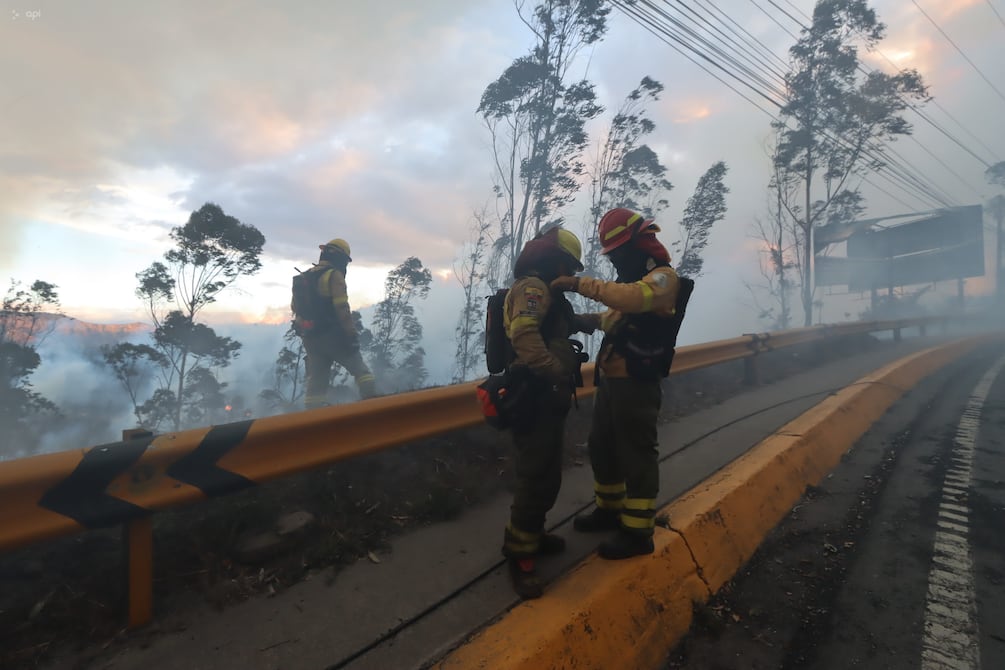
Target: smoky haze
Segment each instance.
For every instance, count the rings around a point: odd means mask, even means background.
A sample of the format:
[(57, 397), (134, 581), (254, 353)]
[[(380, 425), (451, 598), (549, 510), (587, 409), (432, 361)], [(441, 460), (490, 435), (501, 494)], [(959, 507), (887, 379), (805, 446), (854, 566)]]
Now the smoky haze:
[[(135, 275), (170, 247), (168, 232), (206, 202), (217, 202), (230, 214), (266, 234), (262, 269), (205, 311), (206, 323), (243, 344), (239, 359), (219, 373), (230, 398), (248, 407), (269, 384), (288, 318), (289, 278), (328, 238), (345, 237), (354, 247), (348, 281), (351, 301), (368, 327), (387, 271), (414, 254), (434, 273), (430, 296), (414, 306), (422, 325), (428, 386), (449, 383), (454, 367), (454, 331), (462, 301), (461, 288), (449, 273), (469, 235), (472, 211), (495, 208), (491, 141), (476, 109), (485, 88), (534, 43), (510, 0), (306, 4), (292, 8), (261, 0), (213, 6), (191, 0), (162, 4), (106, 1), (46, 5), (36, 21), (0, 21), (0, 104), (6, 115), (0, 130), (0, 278), (43, 279), (58, 285), (65, 313), (96, 324), (146, 320), (142, 304), (134, 297)], [(656, 127), (647, 142), (667, 169), (669, 206), (657, 216), (666, 246), (681, 238), (676, 226), (700, 176), (717, 160), (728, 164), (726, 215), (713, 229), (679, 343), (688, 345), (770, 328), (762, 314), (771, 301), (759, 268), (765, 247), (752, 228), (769, 217), (771, 116), (744, 99), (748, 89), (731, 90), (626, 14), (613, 11), (607, 36), (571, 65), (573, 78), (588, 77), (607, 111), (588, 124), (587, 160), (595, 155), (612, 113), (642, 78), (652, 76), (666, 88), (649, 113)], [(1001, 89), (1002, 27), (986, 3), (962, 0), (920, 2), (966, 53), (966, 60), (912, 4), (898, 0), (870, 1), (888, 31), (878, 51), (860, 54), (870, 69), (918, 68), (938, 105), (924, 108), (937, 127), (909, 111), (914, 134), (895, 143), (899, 156), (959, 206), (982, 203), (999, 190), (986, 184), (984, 168), (1005, 155), (1005, 138), (999, 129), (1005, 103), (968, 63), (968, 58)], [(55, 335), (41, 348), (42, 364), (30, 380), (80, 426), (47, 437), (46, 450), (112, 441), (136, 422), (123, 392), (83, 335)], [(810, 0), (793, 0), (784, 14), (767, 4), (733, 1), (721, 7), (785, 66), (788, 50), (815, 6)], [(898, 180), (873, 175), (855, 180), (865, 195), (866, 217), (932, 210), (930, 198)], [(812, 322), (839, 322), (872, 313), (872, 297), (839, 282), (819, 288)], [(914, 310), (955, 310), (958, 285), (952, 280), (895, 291)], [(568, 228), (583, 237), (591, 233), (587, 176), (579, 176), (580, 197), (562, 212)], [(995, 231), (984, 229), (984, 274), (964, 281), (968, 299), (991, 292)], [(793, 322), (802, 322), (797, 295)]]
[[(123, 430), (137, 426), (127, 394), (101, 359), (100, 346), (120, 341), (147, 342), (147, 332), (133, 332), (126, 338), (106, 333), (97, 335), (77, 328), (56, 330), (39, 348), (42, 364), (32, 378), (34, 388), (58, 405), (65, 419), (44, 437), (39, 454), (119, 441)], [(241, 420), (248, 409), (255, 417), (269, 414), (258, 400), (258, 393), (272, 386), (273, 367), (288, 325), (284, 324), (234, 324), (217, 326), (218, 333), (242, 342), (241, 354), (232, 365), (219, 371), (219, 378), (228, 385), (224, 395), (233, 410), (219, 417), (218, 423)], [(449, 309), (439, 309), (453, 302), (444, 295), (438, 300), (429, 300), (434, 309), (418, 309), (426, 331), (423, 344), (427, 352), (428, 386), (450, 384), (454, 361), (454, 326), (458, 302)], [(764, 329), (754, 316), (716, 323), (700, 318), (700, 293), (696, 292), (693, 312), (691, 305), (679, 339), (680, 346), (734, 337)], [(894, 316), (902, 317), (955, 312), (955, 295), (948, 290), (942, 294), (928, 295), (914, 307)], [(447, 282), (439, 282), (432, 291), (442, 291), (459, 301), (461, 291)], [(16, 444), (7, 443), (0, 460), (27, 455), (19, 450)], [(970, 311), (978, 313), (992, 303), (987, 299), (970, 300)], [(151, 379), (140, 393), (142, 398), (154, 388)], [(373, 309), (364, 309), (364, 323), (368, 323)], [(480, 368), (471, 378), (483, 376), (486, 372)], [(964, 322), (953, 325), (955, 331), (967, 326)], [(344, 400), (351, 401), (356, 397), (354, 391)], [(972, 330), (980, 328), (982, 323), (974, 322)]]

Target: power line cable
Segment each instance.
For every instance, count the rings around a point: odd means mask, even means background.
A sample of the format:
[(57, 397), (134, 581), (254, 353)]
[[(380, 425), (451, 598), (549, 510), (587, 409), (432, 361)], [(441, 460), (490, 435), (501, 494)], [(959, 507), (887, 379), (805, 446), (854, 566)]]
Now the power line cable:
[(979, 156), (969, 148), (964, 145), (956, 138), (938, 124), (931, 120), (924, 111), (916, 107), (912, 107), (913, 111), (944, 135), (963, 149), (988, 169), (992, 165)]
[(767, 2), (777, 9), (791, 20), (798, 25), (802, 26), (801, 21), (792, 16), (788, 11), (781, 7), (773, 0), (767, 0)]
[[(902, 97), (903, 101), (925, 121), (987, 167), (991, 165), (965, 145), (961, 141), (940, 125), (930, 118), (916, 105), (909, 100)], [(938, 108), (942, 110), (969, 134), (994, 157), (994, 152), (975, 136), (936, 101), (932, 100)], [(774, 6), (782, 11), (790, 19), (797, 23), (803, 31), (809, 28), (790, 14), (781, 9), (773, 0), (767, 0)], [(974, 191), (973, 186), (964, 180), (943, 161), (936, 156), (936, 160)], [(899, 69), (896, 64), (877, 48), (876, 50), (894, 69)], [(867, 75), (874, 72), (859, 62), (858, 69)], [(911, 139), (920, 145), (917, 139), (910, 135)], [(922, 147), (926, 152), (931, 153), (929, 149)]]
[[(933, 98), (930, 102), (954, 122), (986, 151), (991, 157), (993, 163), (1000, 162), (995, 151), (992, 149), (972, 132), (937, 101), (939, 100)], [(962, 148), (990, 168), (989, 164), (971, 151), (958, 140), (947, 133), (947, 136)], [(939, 129), (937, 124), (931, 121), (927, 121), (931, 124)]]
[(794, 40), (798, 41), (798, 37), (787, 28), (772, 14), (754, 0), (749, 1), (769, 18), (781, 29), (785, 32)]
[(812, 18), (808, 15), (801, 9), (794, 4), (791, 0), (785, 0), (786, 4), (793, 8), (793, 10), (804, 17), (808, 21), (812, 21)]
[(779, 81), (783, 87), (787, 63), (728, 15), (723, 12), (710, 0), (692, 0), (688, 3), (681, 0), (676, 0), (678, 4), (699, 16), (703, 22), (711, 25), (720, 24), (729, 34), (718, 28), (715, 29), (722, 39), (736, 51), (747, 55), (761, 67), (765, 69)]
[[(882, 151), (873, 145), (868, 148), (860, 148), (859, 151), (870, 159), (875, 164), (883, 166), (882, 170), (874, 169), (875, 174), (899, 189), (915, 198), (919, 198), (927, 204), (935, 204), (939, 206), (948, 206), (946, 196), (933, 192), (931, 188), (926, 187), (923, 180), (908, 172), (893, 158), (887, 157), (881, 158)], [(845, 140), (824, 133), (825, 138), (836, 144), (843, 145), (847, 148), (851, 144)], [(888, 193), (876, 185), (872, 180), (864, 179), (871, 185), (875, 186), (885, 193)], [(784, 125), (788, 125), (779, 121), (776, 116), (775, 121)]]
[(943, 159), (922, 143), (912, 134), (908, 137), (938, 163), (948, 172), (952, 174), (959, 181), (972, 191), (979, 197), (983, 197), (977, 190), (970, 181), (965, 179), (945, 162)]
[[(906, 171), (903, 167), (895, 158), (878, 156), (870, 150), (863, 150), (862, 153), (874, 161), (881, 164), (873, 169), (873, 173), (883, 178), (889, 183), (903, 191), (924, 202), (942, 207), (951, 206), (947, 198), (935, 192), (920, 179)], [(874, 185), (876, 184), (866, 178), (866, 182)]]
[(1002, 24), (1005, 28), (1005, 19), (998, 11), (990, 0), (986, 0), (988, 5)]
[[(672, 25), (679, 26), (680, 21), (671, 21), (674, 18), (648, 1), (641, 3), (644, 7), (636, 5), (627, 7), (615, 1), (615, 4), (642, 26), (686, 56), (677, 45), (694, 53), (715, 66), (762, 97), (767, 99), (780, 108), (780, 104), (751, 83), (721, 63), (711, 59), (693, 44), (663, 22), (670, 21)], [(883, 153), (882, 149), (871, 147), (858, 149), (873, 162), (885, 166), (874, 173), (912, 197), (944, 206), (948, 205), (946, 196), (935, 192), (919, 177), (903, 166), (893, 157), (882, 157)], [(778, 118), (736, 90), (733, 86), (728, 86), (777, 122), (781, 123)], [(845, 139), (825, 135), (832, 143), (850, 146)], [(698, 39), (700, 43), (707, 45), (717, 53), (723, 53), (722, 49), (709, 43), (708, 39)], [(725, 62), (736, 67), (737, 63), (735, 58), (724, 58)], [(684, 32), (694, 37), (694, 30)], [(876, 186), (871, 180), (866, 179), (867, 183)], [(719, 81), (725, 83), (720, 77), (716, 76)], [(741, 73), (747, 68), (741, 68)], [(707, 68), (701, 67), (708, 73)]]
[(681, 0), (675, 0), (681, 7), (695, 16), (692, 20), (697, 24), (706, 26), (705, 30), (718, 34), (725, 44), (729, 45), (739, 57), (743, 58), (746, 62), (754, 67), (764, 68), (770, 76), (778, 82), (772, 82), (771, 87), (784, 94), (785, 81), (783, 72), (764, 60), (762, 56), (743, 42), (738, 42), (736, 38), (726, 34), (717, 24), (722, 24), (728, 30), (738, 37), (734, 30), (712, 14), (708, 9), (700, 5), (696, 8)]
[[(925, 121), (985, 166), (990, 168), (990, 164), (965, 145), (961, 141), (922, 112), (919, 107), (905, 99), (905, 103)], [(931, 102), (948, 116), (989, 153), (994, 158), (995, 152), (991, 149), (938, 103), (934, 98)], [(809, 30), (807, 26), (787, 12), (782, 11), (788, 18), (794, 21), (804, 30)], [(880, 50), (875, 50), (893, 67), (899, 70), (898, 66)], [(790, 1), (786, 0), (788, 4), (809, 20), (808, 16), (800, 10)], [(859, 70), (867, 74), (873, 72), (860, 63)], [(768, 0), (773, 6), (779, 7), (773, 0)], [(763, 11), (770, 16), (764, 9), (759, 7)]]
[[(934, 194), (940, 196), (939, 201), (948, 206), (956, 202), (954, 198), (933, 182), (926, 187)], [(909, 178), (920, 186), (925, 187), (925, 183), (922, 178), (916, 173), (909, 169), (904, 169)], [(899, 161), (902, 167), (908, 161), (891, 145), (888, 150), (892, 156)]]
[(1005, 93), (1002, 93), (987, 77), (980, 69), (962, 50), (942, 28), (925, 11), (916, 0), (911, 1), (918, 9), (959, 53), (974, 69), (981, 77), (998, 95), (1005, 102)]
[[(948, 206), (954, 199), (936, 186), (926, 186), (925, 181), (902, 163), (904, 159), (891, 148), (890, 152), (895, 154), (895, 158), (887, 157), (881, 160), (876, 154), (882, 155), (883, 151), (873, 144), (869, 146), (873, 151), (863, 151), (864, 154), (873, 160), (886, 164), (885, 169), (893, 176), (900, 179), (899, 187), (903, 188), (904, 183), (910, 187), (922, 190), (925, 196), (929, 201)], [(799, 26), (803, 30), (809, 30), (806, 25), (779, 6), (772, 0), (768, 0), (770, 4)], [(774, 16), (764, 8), (752, 0), (753, 4), (778, 25), (784, 29)]]
[[(996, 153), (985, 143), (973, 133), (960, 121), (939, 103), (937, 99), (932, 98), (929, 102), (940, 110), (975, 141), (991, 155), (993, 162), (998, 162), (996, 158)], [(928, 118), (919, 108), (912, 104), (909, 104), (910, 108), (918, 114), (924, 120), (941, 132), (948, 138), (986, 166), (991, 167), (988, 163), (966, 146), (957, 138), (951, 134), (934, 121)], [(881, 50), (877, 48), (875, 51), (883, 58), (895, 69), (899, 70), (899, 66)]]
[(759, 96), (764, 98), (775, 107), (780, 107), (779, 103), (755, 89), (748, 83), (744, 81), (689, 44), (675, 32), (664, 27), (657, 27), (654, 23), (645, 21), (642, 12), (638, 9), (638, 5), (625, 3), (618, 0), (612, 0), (613, 4), (651, 33), (721, 83), (774, 120), (774, 115), (734, 86), (687, 53), (689, 51), (708, 63), (752, 90)]
[[(743, 81), (760, 95), (771, 100), (775, 105), (780, 107), (784, 98), (784, 91), (775, 87), (755, 68), (751, 68), (741, 63), (733, 56), (714, 43), (715, 39), (708, 39), (685, 24), (667, 10), (656, 6), (656, 3), (651, 0), (642, 0), (642, 4), (649, 8), (655, 15), (667, 21), (678, 30), (709, 50), (721, 59), (738, 70), (740, 74), (744, 75), (768, 90), (771, 95), (765, 94), (763, 90), (755, 88), (738, 76), (738, 80)], [(669, 0), (664, 0), (664, 4), (673, 9)]]
[[(875, 184), (870, 182), (866, 182), (893, 200), (897, 202), (909, 210), (913, 207), (904, 201), (881, 187)], [(863, 181), (867, 181), (863, 178), (861, 178), (860, 183)]]
[[(709, 0), (696, 0), (699, 4), (707, 2), (710, 9), (715, 11), (722, 15), (722, 17), (744, 35), (741, 38), (755, 51), (760, 50), (762, 56), (766, 56), (774, 59), (781, 68), (788, 69), (788, 63), (778, 55), (758, 38)], [(781, 70), (773, 70), (780, 73), (784, 79), (785, 69)], [(730, 30), (739, 35), (736, 30)]]

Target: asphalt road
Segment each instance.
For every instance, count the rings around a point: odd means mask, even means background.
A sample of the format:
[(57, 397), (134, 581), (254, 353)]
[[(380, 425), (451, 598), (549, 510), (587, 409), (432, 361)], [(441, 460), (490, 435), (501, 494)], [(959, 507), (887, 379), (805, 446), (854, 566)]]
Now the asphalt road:
[(833, 670), (852, 668), (917, 669), (1005, 668), (1005, 437), (1005, 351), (987, 347), (946, 368), (913, 389), (864, 436), (820, 487), (813, 488), (766, 540), (747, 566), (706, 606), (699, 608), (691, 632), (671, 653), (665, 668), (683, 670), (805, 668)]

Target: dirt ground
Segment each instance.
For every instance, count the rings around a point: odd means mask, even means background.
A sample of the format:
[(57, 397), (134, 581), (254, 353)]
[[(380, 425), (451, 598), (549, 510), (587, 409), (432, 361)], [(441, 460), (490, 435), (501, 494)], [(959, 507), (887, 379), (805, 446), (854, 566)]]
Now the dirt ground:
[[(510, 489), (512, 478), (509, 436), (486, 427), (476, 427), (368, 456), (155, 516), (155, 600), (160, 613), (181, 607), (194, 594), (222, 609), (235, 602), (281, 590), (318, 571), (344, 566), (388, 548), (394, 536), (409, 529), (455, 518), (468, 508)], [(107, 644), (125, 635), (121, 530), (110, 529), (64, 538), (0, 556), (0, 668), (36, 668), (58, 649)], [(662, 422), (709, 407), (744, 390), (742, 363), (732, 363), (672, 377), (667, 383)], [(759, 356), (760, 383), (769, 383), (836, 358), (883, 345), (870, 336), (855, 336), (821, 345), (805, 345)], [(317, 520), (296, 544), (278, 555), (241, 563), (235, 548), (244, 535), (267, 531), (279, 517), (294, 511), (307, 511)], [(566, 458), (568, 466), (588, 461), (585, 445), (588, 430), (590, 401), (584, 399), (569, 417)], [(710, 625), (725, 612), (723, 600), (707, 608)]]
[[(864, 622), (888, 612), (902, 624), (918, 610), (904, 600), (909, 589), (893, 587), (884, 595), (879, 590), (857, 589), (848, 579), (856, 564), (864, 564), (867, 542), (879, 542), (869, 531), (876, 526), (887, 531), (878, 535), (889, 539), (894, 529), (903, 534), (878, 553), (886, 557), (917, 551), (905, 541), (921, 532), (909, 527), (899, 511), (886, 510), (886, 521), (877, 521), (884, 496), (901, 466), (900, 482), (921, 478), (902, 462), (926, 464), (931, 470), (930, 477), (940, 482), (949, 460), (946, 454), (952, 446), (953, 423), (939, 423), (933, 399), (938, 391), (925, 391), (925, 405), (921, 409), (894, 408), (875, 426), (877, 434), (867, 433), (818, 486), (810, 486), (788, 514), (765, 538), (749, 561), (707, 603), (696, 605), (691, 629), (671, 652), (663, 670), (791, 670), (822, 667), (865, 668), (917, 667), (918, 656), (900, 657), (895, 665), (880, 653), (891, 641), (873, 633)], [(916, 483), (908, 496), (902, 489), (892, 499), (909, 508), (936, 506), (923, 498), (924, 485)], [(907, 450), (923, 438), (940, 445), (933, 455)], [(858, 620), (841, 611), (842, 596), (863, 608)], [(825, 642), (838, 636), (840, 655), (828, 657)], [(863, 569), (875, 580), (882, 570), (874, 566)], [(926, 573), (916, 579), (903, 575), (908, 582), (925, 585)], [(855, 637), (859, 623), (868, 633)], [(893, 635), (901, 643), (906, 635)]]
[(695, 608), (691, 630), (671, 653), (665, 670), (770, 670), (813, 667), (809, 662), (819, 638), (830, 628), (831, 607), (848, 569), (850, 552), (858, 541), (886, 478), (895, 461), (896, 447), (874, 470), (858, 472), (864, 482), (855, 500), (847, 501), (851, 513), (834, 519), (817, 504), (826, 499), (829, 505), (836, 505), (834, 492), (824, 487), (809, 487), (788, 518), (768, 536), (747, 565), (708, 602)]

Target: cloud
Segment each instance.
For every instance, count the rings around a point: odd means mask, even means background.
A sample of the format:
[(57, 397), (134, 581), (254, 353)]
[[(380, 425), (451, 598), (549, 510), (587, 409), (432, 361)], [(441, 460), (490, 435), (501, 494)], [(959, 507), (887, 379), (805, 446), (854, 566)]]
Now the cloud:
[[(0, 101), (8, 121), (0, 130), (0, 265), (18, 261), (18, 269), (44, 266), (64, 285), (83, 284), (95, 256), (104, 261), (100, 276), (118, 290), (72, 290), (72, 307), (123, 316), (132, 304), (133, 275), (165, 251), (167, 231), (208, 200), (263, 231), (267, 239), (262, 273), (241, 283), (245, 294), (230, 294), (219, 308), (273, 321), (286, 306), (292, 266), (315, 260), (317, 243), (339, 235), (351, 240), (355, 261), (349, 279), (353, 304), (370, 304), (383, 286), (379, 274), (413, 254), (433, 269), (449, 267), (465, 241), (471, 212), (490, 199), (491, 161), (487, 137), (475, 112), (483, 88), (531, 43), (509, 0), (318, 4), (292, 7), (263, 2), (141, 4), (107, 1), (47, 9), (41, 21), (3, 26), (0, 36)], [(718, 159), (727, 161), (730, 211), (713, 236), (709, 265), (722, 261), (723, 286), (743, 276), (729, 260), (764, 205), (770, 119), (620, 12), (613, 12), (608, 38), (586, 52), (572, 74), (590, 76), (609, 110), (647, 74), (667, 86), (652, 115), (658, 129), (649, 140), (669, 169), (671, 207), (660, 219), (675, 223), (700, 174)], [(919, 65), (945, 106), (979, 134), (996, 122), (994, 96), (912, 5), (881, 0), (874, 3), (891, 36), (882, 47), (902, 65)], [(982, 66), (994, 62), (1000, 25), (977, 0), (956, 0), (927, 8)], [(793, 40), (753, 5), (733, 17), (782, 57)], [(944, 159), (960, 154), (946, 139), (918, 124), (918, 141)], [(909, 161), (937, 173), (940, 169), (904, 141), (897, 145)], [(966, 181), (982, 184), (981, 166), (950, 159)], [(868, 195), (871, 208), (902, 208), (874, 189)], [(95, 237), (84, 260), (71, 254), (85, 232)], [(565, 213), (576, 228), (584, 216), (582, 202)], [(45, 244), (66, 246), (54, 263)]]
[(676, 110), (673, 116), (673, 123), (678, 124), (686, 124), (709, 117), (713, 113), (708, 105), (698, 101), (685, 102), (681, 101), (674, 104)]
[[(108, 211), (120, 205), (94, 189), (97, 183), (122, 191), (124, 173), (168, 169), (192, 179), (179, 190), (189, 211), (212, 199), (243, 218), (269, 217), (262, 227), (282, 255), (314, 239), (317, 229), (337, 218), (362, 221), (367, 210), (402, 216), (405, 208), (388, 201), (426, 191), (484, 189), (484, 183), (457, 179), (473, 154), (456, 148), (475, 145), (474, 101), (485, 81), (470, 65), (485, 61), (505, 62), (500, 40), (482, 23), (486, 13), (457, 0), (435, 0), (417, 5), (400, 3), (391, 13), (379, 3), (349, 5), (334, 3), (286, 8), (269, 3), (217, 3), (211, 8), (191, 1), (156, 7), (116, 1), (47, 10), (42, 20), (7, 27), (0, 45), (0, 74), (7, 83), (0, 95), (7, 123), (0, 131), (0, 224), (4, 253), (13, 256), (19, 232), (43, 203), (54, 219), (64, 222), (87, 210)], [(363, 243), (361, 252), (388, 263), (397, 250)], [(420, 225), (435, 218), (408, 213)], [(349, 152), (336, 150), (347, 141)]]

